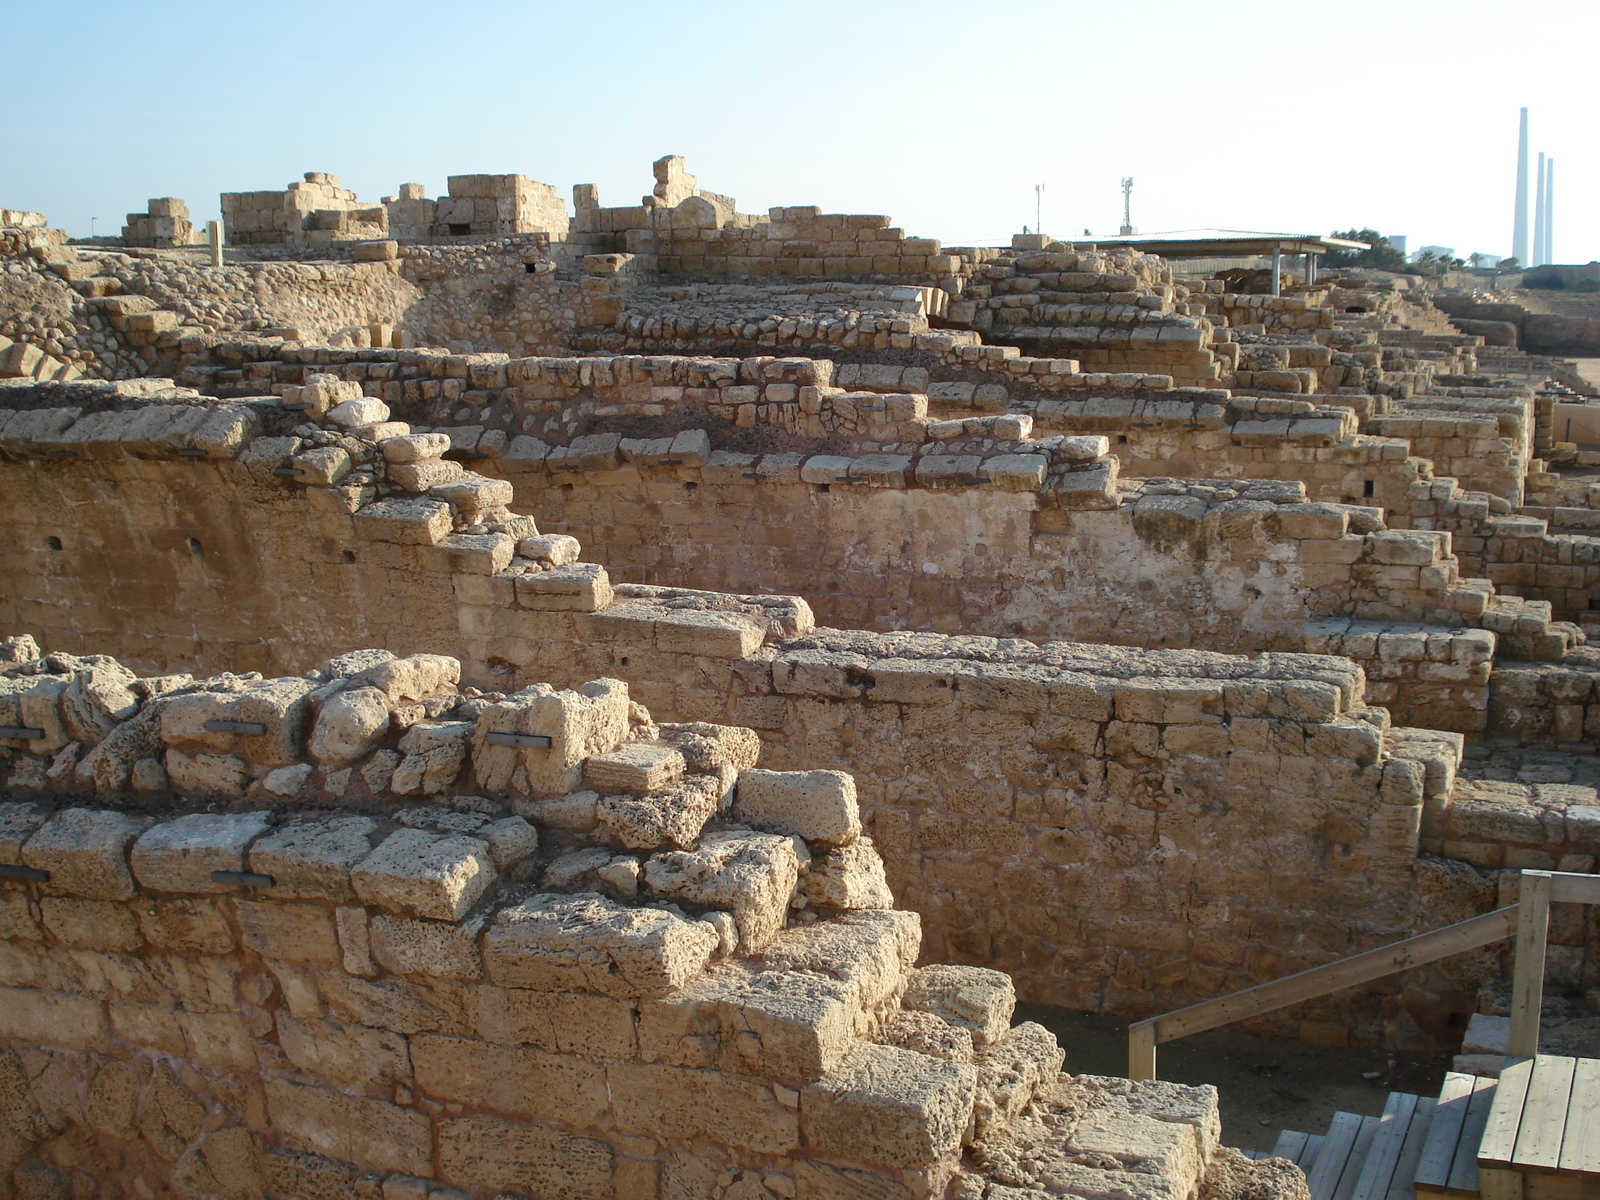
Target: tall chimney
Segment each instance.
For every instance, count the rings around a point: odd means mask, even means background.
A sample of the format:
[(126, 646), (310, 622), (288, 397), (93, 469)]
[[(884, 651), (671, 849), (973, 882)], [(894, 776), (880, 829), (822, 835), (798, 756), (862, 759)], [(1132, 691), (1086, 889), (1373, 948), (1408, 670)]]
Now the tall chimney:
[(1554, 160), (1551, 156), (1546, 161), (1544, 235), (1544, 254), (1546, 263), (1556, 263), (1556, 258), (1553, 247), (1553, 172)]
[(1528, 109), (1524, 106), (1521, 110), (1518, 148), (1514, 228), (1512, 243), (1512, 254), (1524, 268), (1529, 266), (1528, 223), (1528, 182)]
[(1532, 265), (1537, 267), (1545, 263), (1545, 187), (1546, 181), (1544, 152), (1539, 152), (1537, 160), (1536, 193), (1534, 211), (1534, 225), (1532, 255)]

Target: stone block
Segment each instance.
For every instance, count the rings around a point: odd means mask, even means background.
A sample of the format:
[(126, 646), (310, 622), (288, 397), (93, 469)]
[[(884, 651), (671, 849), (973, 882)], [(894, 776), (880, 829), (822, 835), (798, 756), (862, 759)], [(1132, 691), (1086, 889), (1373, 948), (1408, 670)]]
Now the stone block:
[(789, 1154), (800, 1145), (799, 1113), (780, 1102), (773, 1083), (717, 1071), (689, 1069), (659, 1064), (612, 1063), (606, 1072), (621, 1132), (668, 1141), (704, 1139), (765, 1154)]
[(437, 1099), (545, 1120), (558, 1120), (577, 1127), (597, 1127), (609, 1123), (605, 1067), (574, 1056), (521, 1046), (506, 1046), (464, 1037), (422, 1034), (411, 1038), (411, 1056), (418, 1088)]
[(920, 918), (914, 913), (895, 910), (850, 912), (824, 922), (787, 927), (758, 955), (767, 968), (775, 970), (812, 971), (858, 985), (864, 1006), (873, 1007), (899, 994), (920, 950)]
[[(391, 462), (386, 471), (387, 480), (400, 492), (427, 493), (433, 489), (463, 479), (466, 474), (465, 468), (459, 463), (452, 460), (424, 459), (419, 461)], [(403, 438), (385, 440), (384, 445), (407, 440)], [(436, 437), (444, 435), (422, 435), (430, 437)]]
[(1035, 492), (1042, 487), (1049, 463), (1045, 456), (1030, 454), (997, 455), (983, 461), (983, 473), (993, 485), (1004, 491)]
[[(618, 680), (600, 679), (588, 682), (576, 690), (556, 691), (543, 684), (530, 687), (488, 707), (480, 714), (473, 735), (472, 760), (479, 785), (489, 792), (555, 795), (571, 792), (581, 781), (583, 761), (591, 756), (608, 753), (623, 744), (630, 731), (628, 685)], [(487, 740), (490, 733), (533, 734), (551, 739), (549, 748), (495, 745)]]
[(666, 846), (689, 847), (694, 845), (706, 823), (719, 810), (724, 789), (716, 776), (691, 776), (671, 786), (645, 795), (613, 794), (600, 797), (594, 808), (595, 819), (610, 838), (633, 850), (653, 850)]
[(537, 829), (520, 816), (510, 816), (487, 824), (474, 831), (474, 836), (485, 842), (489, 849), (491, 861), (498, 872), (502, 872), (533, 855), (538, 847)]
[(174, 790), (195, 795), (207, 796), (211, 795), (236, 796), (243, 793), (247, 778), (247, 763), (233, 755), (200, 753), (189, 755), (172, 748), (166, 754), (166, 770)]
[(457, 658), (435, 654), (416, 654), (403, 658), (392, 658), (364, 669), (351, 677), (351, 685), (378, 688), (392, 704), (408, 700), (416, 700), (442, 692), (453, 691), (460, 678), (460, 662)]
[(576, 538), (563, 534), (552, 534), (527, 537), (517, 543), (517, 553), (523, 557), (555, 566), (564, 566), (577, 562), (581, 554), (581, 545)]
[(1040, 1095), (1055, 1085), (1064, 1060), (1064, 1053), (1053, 1034), (1036, 1023), (1026, 1022), (1008, 1031), (974, 1056), (973, 1064), (978, 1073), (974, 1107), (975, 1137), (983, 1141), (1006, 1126)]
[(354, 1096), (279, 1079), (266, 1084), (267, 1115), (273, 1129), (294, 1143), (331, 1158), (358, 1163), (370, 1169), (431, 1175), (432, 1145), (430, 1120), (423, 1114), (378, 1100)]
[(103, 1052), (109, 1033), (104, 1006), (98, 998), (30, 988), (0, 987), (0, 1037), (19, 1047), (56, 1047), (70, 1050)]
[(480, 1038), (504, 1045), (533, 1045), (545, 1050), (574, 1054), (592, 1060), (633, 1060), (638, 1050), (632, 1003), (590, 993), (541, 992), (483, 984), (468, 991), (468, 1013), (470, 1024)]
[(328, 411), (327, 420), (344, 428), (350, 429), (387, 422), (390, 417), (390, 409), (382, 400), (365, 396), (342, 401)]
[(435, 545), (450, 533), (453, 525), (451, 508), (445, 501), (430, 497), (382, 499), (366, 505), (354, 514), (355, 530), (358, 536), (376, 541), (400, 544)]
[(219, 955), (230, 954), (236, 947), (231, 923), (216, 901), (183, 898), (143, 899), (136, 904), (134, 911), (145, 939), (152, 945), (164, 950)]
[(383, 440), (378, 446), (386, 462), (393, 464), (413, 463), (440, 459), (451, 447), (451, 438), (446, 434), (438, 433), (404, 435)]
[(303, 485), (329, 487), (341, 481), (350, 471), (352, 463), (348, 452), (338, 446), (328, 446), (303, 451), (291, 458), (291, 466), (299, 468), (301, 473), (295, 480)]
[(952, 1026), (971, 1030), (976, 1045), (980, 1050), (1002, 1037), (1009, 1028), (1015, 1004), (1015, 990), (1010, 975), (989, 969), (969, 966), (939, 964), (920, 969), (914, 973), (902, 1001), (905, 1008), (933, 1013)]
[(651, 620), (657, 650), (662, 652), (735, 659), (747, 658), (759, 650), (765, 639), (766, 630), (762, 624), (746, 614), (688, 609), (664, 611)]
[(21, 863), (21, 849), (30, 836), (44, 824), (50, 815), (42, 808), (30, 803), (0, 803), (0, 864), (13, 865)]
[(618, 1195), (613, 1188), (614, 1150), (605, 1141), (536, 1126), (509, 1123), (499, 1117), (475, 1116), (442, 1119), (439, 1124), (440, 1175), (451, 1184), (497, 1192), (589, 1200), (608, 1200)]
[(396, 914), (434, 920), (459, 921), (493, 883), (496, 875), (484, 842), (461, 834), (440, 835), (409, 828), (396, 831), (351, 870), (351, 885), (363, 902)]
[(817, 1080), (835, 1069), (855, 1044), (860, 1005), (859, 989), (852, 983), (804, 972), (763, 972), (743, 986), (717, 999), (716, 1006), (722, 1044), (727, 1047), (727, 1066), (742, 1073), (794, 1083)]
[(860, 834), (861, 824), (853, 776), (837, 771), (777, 772), (751, 768), (740, 771), (732, 815), (740, 822), (768, 832), (797, 835), (809, 841), (835, 845), (849, 844)]
[(820, 1155), (897, 1168), (919, 1168), (952, 1161), (959, 1155), (962, 1137), (970, 1119), (976, 1095), (977, 1073), (971, 1065), (938, 1059), (896, 1047), (867, 1044), (856, 1049), (833, 1073), (804, 1087), (801, 1101), (807, 1148)]
[(884, 863), (871, 839), (864, 836), (848, 845), (831, 849), (827, 854), (813, 858), (807, 871), (800, 881), (800, 890), (810, 907), (818, 911), (893, 908), (894, 900), (886, 878)]
[(350, 881), (350, 869), (370, 852), (369, 836), (377, 827), (375, 822), (363, 816), (345, 816), (322, 821), (297, 822), (280, 826), (251, 845), (248, 857), (250, 870), (274, 876), (274, 885), (267, 894), (275, 898), (332, 900), (340, 903), (354, 898)]
[(286, 962), (313, 963), (337, 966), (343, 961), (335, 927), (332, 909), (313, 905), (241, 900), (235, 901), (235, 911), (244, 944), (266, 958)]
[(482, 970), (477, 940), (486, 919), (482, 914), (461, 923), (419, 920), (375, 914), (370, 923), (371, 956), (386, 969), (402, 975), (414, 974), (471, 981), (481, 978)]
[(625, 792), (639, 794), (650, 792), (678, 782), (685, 773), (685, 762), (682, 754), (673, 747), (630, 742), (609, 753), (589, 757), (583, 764), (585, 786), (603, 793)]
[(652, 857), (644, 866), (644, 882), (654, 894), (692, 904), (725, 910), (733, 915), (738, 931), (740, 951), (749, 953), (767, 944), (784, 925), (796, 887), (799, 866), (792, 840), (784, 836), (731, 830), (706, 834), (693, 849), (666, 852)]
[(149, 818), (136, 818), (121, 813), (72, 808), (59, 812), (28, 839), (20, 852), (23, 864), (50, 872), (50, 879), (41, 889), (50, 894), (105, 900), (129, 900), (135, 893), (135, 884), (126, 859), (128, 846), (151, 824)]
[(212, 881), (211, 872), (219, 870), (237, 872), (244, 870), (244, 859), (247, 846), (268, 829), (267, 812), (253, 812), (233, 814), (191, 814), (154, 826), (143, 833), (131, 849), (130, 865), (141, 886), (156, 891), (188, 893), (225, 893), (237, 891), (237, 885)]
[(54, 941), (68, 948), (112, 953), (136, 950), (144, 944), (144, 937), (134, 914), (125, 905), (110, 901), (46, 896), (40, 902), (40, 913), (44, 927)]
[(300, 1070), (343, 1087), (358, 1087), (411, 1082), (411, 1074), (407, 1039), (398, 1033), (325, 1019), (299, 1020), (283, 1008), (275, 1013), (278, 1042), (291, 1063)]
[(331, 767), (346, 766), (363, 757), (376, 746), (388, 729), (391, 721), (390, 708), (384, 692), (373, 686), (355, 686), (345, 688), (324, 701), (317, 716), (308, 748), (309, 753), (319, 762)]
[(517, 601), (521, 607), (541, 611), (563, 611), (596, 612), (610, 606), (613, 594), (609, 577), (604, 568), (596, 564), (572, 563), (535, 574), (518, 576), (515, 582)]
[(484, 960), (491, 979), (502, 986), (551, 991), (585, 991), (622, 998), (660, 996), (676, 989), (701, 972), (720, 941), (712, 926), (659, 909), (624, 907), (591, 892), (575, 895), (541, 894), (499, 912), (484, 937)]

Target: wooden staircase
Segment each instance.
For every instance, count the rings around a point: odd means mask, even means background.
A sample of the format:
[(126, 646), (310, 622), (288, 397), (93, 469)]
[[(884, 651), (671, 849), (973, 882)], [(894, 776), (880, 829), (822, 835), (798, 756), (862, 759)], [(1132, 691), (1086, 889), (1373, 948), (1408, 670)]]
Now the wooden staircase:
[(1284, 1130), (1272, 1154), (1292, 1160), (1306, 1172), (1312, 1200), (1408, 1200), (1413, 1195), (1422, 1198), (1469, 1197), (1479, 1195), (1477, 1154), (1496, 1089), (1496, 1080), (1451, 1072), (1437, 1099), (1398, 1092), (1389, 1095), (1382, 1117), (1365, 1117), (1346, 1112), (1336, 1113), (1325, 1136)]

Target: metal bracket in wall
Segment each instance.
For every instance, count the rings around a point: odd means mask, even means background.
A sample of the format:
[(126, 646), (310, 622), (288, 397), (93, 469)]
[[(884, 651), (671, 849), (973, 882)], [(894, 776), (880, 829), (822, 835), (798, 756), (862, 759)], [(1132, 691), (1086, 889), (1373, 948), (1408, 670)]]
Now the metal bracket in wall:
[(886, 405), (878, 404), (880, 405), (857, 405), (857, 411), (874, 411), (879, 412), (886, 411)]
[(206, 456), (208, 452), (205, 449), (196, 447), (180, 447), (177, 451), (178, 456), (199, 458)]
[(41, 728), (22, 726), (0, 726), (0, 739), (39, 740), (45, 738), (45, 731)]
[(742, 477), (757, 480), (763, 480), (767, 478), (767, 475), (757, 472), (744, 472)]
[(868, 482), (865, 480), (847, 473), (836, 477), (835, 482), (847, 483)]
[(47, 882), (51, 876), (49, 871), (41, 869), (12, 864), (0, 864), (0, 878), (4, 878), (32, 882)]
[(486, 735), (486, 743), (493, 745), (500, 745), (524, 748), (551, 748), (554, 742), (550, 736), (543, 735), (491, 732)]
[(275, 879), (271, 874), (243, 871), (215, 870), (210, 873), (211, 880), (216, 883), (237, 885), (242, 887), (263, 888), (275, 886)]
[(292, 412), (307, 411), (311, 410), (315, 406), (310, 402), (284, 402), (281, 406), (283, 410)]
[(304, 469), (296, 467), (281, 466), (274, 469), (274, 475), (297, 476), (304, 473)]
[(990, 477), (982, 476), (971, 476), (962, 480), (963, 483), (970, 484), (986, 484), (992, 481)]
[(684, 465), (684, 460), (678, 459), (669, 459), (658, 460), (656, 464), (659, 467), (674, 467)]
[(204, 723), (204, 729), (209, 732), (216, 732), (260, 736), (268, 732), (265, 723), (219, 719), (207, 719)]
[(553, 465), (553, 470), (562, 470), (573, 471), (582, 469), (581, 464), (572, 464), (558, 463)]

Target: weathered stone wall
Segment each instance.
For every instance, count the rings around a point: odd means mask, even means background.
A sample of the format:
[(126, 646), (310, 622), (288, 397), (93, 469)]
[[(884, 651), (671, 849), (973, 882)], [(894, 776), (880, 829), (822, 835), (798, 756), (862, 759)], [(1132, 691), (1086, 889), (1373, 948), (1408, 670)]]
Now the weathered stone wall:
[[(361, 651), (330, 659), (308, 677), (138, 678), (108, 657), (29, 659), (31, 644), (10, 640), (0, 678), (0, 704), (44, 735), (4, 746), (9, 803), (0, 804), (0, 1110), (0, 1167), (18, 1195), (57, 1194), (88, 1176), (95, 1194), (217, 1193), (237, 1197), (558, 1195), (598, 1200), (652, 1196), (824, 1198), (846, 1187), (909, 1200), (941, 1196), (969, 1143), (998, 1149), (1023, 1109), (1069, 1116), (1069, 1093), (1106, 1085), (1058, 1078), (1063, 1052), (1039, 1025), (1012, 1026), (1013, 985), (999, 972), (943, 965), (916, 970), (919, 918), (894, 909), (846, 774), (753, 770), (757, 737), (730, 726), (657, 726), (617, 679), (592, 681), (576, 691), (458, 692), (454, 659)], [(1179, 1196), (1193, 1197), (1218, 1138), (1214, 1091), (1152, 1084), (1119, 1103), (1185, 1124), (1185, 1163), (1149, 1164)], [(527, 745), (494, 744), (508, 730)]]
[[(575, 562), (579, 545), (508, 512), (512, 487), (437, 457), (451, 442), (440, 433), (412, 434), (351, 382), (322, 381), (252, 404), (137, 405), (87, 414), (35, 408), (9, 418), (0, 435), (19, 514), (7, 567), (19, 580), (3, 619), (43, 636), (51, 650), (113, 648), (150, 670), (217, 662), (295, 671), (355, 641), (460, 656), (471, 683), (503, 690), (540, 680), (575, 684), (600, 674), (635, 681), (636, 695), (666, 717), (731, 722), (761, 730), (769, 760), (858, 771), (871, 827), (895, 852), (895, 880), (929, 920), (930, 947), (951, 957), (1005, 964), (1034, 999), (1150, 1011), (1253, 983), (1444, 921), (1475, 892), (1448, 870), (1415, 859), (1423, 800), (1448, 791), (1453, 764), (1447, 753), (1426, 767), (1385, 740), (1385, 713), (1364, 708), (1364, 673), (1348, 660), (1310, 656), (1244, 658), (919, 634), (853, 635), (817, 632), (803, 600), (612, 585), (603, 568)], [(1346, 510), (1200, 497), (1180, 488), (1115, 510), (1076, 512), (1108, 546), (1157, 548), (1174, 529), (1243, 522), (1233, 538), (1268, 553), (1247, 574), (1305, 551), (1288, 524), (1302, 516), (1325, 543), (1371, 555), (1374, 586), (1404, 590), (1429, 566), (1386, 561), (1425, 548), (1436, 571), (1443, 537), (1351, 531)], [(1328, 1005), (1317, 1021), (1347, 1010), (1351, 1037), (1423, 1038), (1395, 996)], [(970, 495), (881, 488), (865, 492), (879, 506), (928, 505), (918, 524), (949, 524), (939, 501), (970, 506)], [(636, 481), (682, 495), (685, 467), (629, 468)], [(1415, 1012), (1445, 1012), (1461, 998), (1435, 978)], [(995, 510), (1032, 519), (1031, 494), (993, 492)], [(109, 513), (83, 550), (69, 514)], [(1152, 581), (1197, 566), (1169, 547)], [(1245, 875), (1257, 881), (1246, 923), (1233, 900)], [(1294, 865), (1280, 874), (1254, 870), (1264, 860)], [(1222, 589), (1204, 600), (1215, 612), (1230, 601)], [(1217, 589), (1242, 562), (1211, 573)]]

